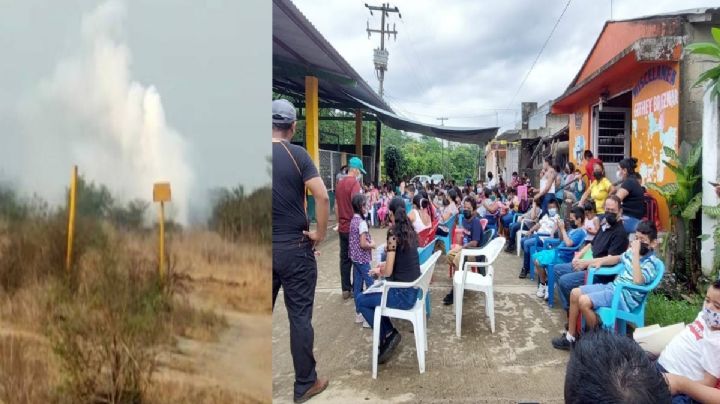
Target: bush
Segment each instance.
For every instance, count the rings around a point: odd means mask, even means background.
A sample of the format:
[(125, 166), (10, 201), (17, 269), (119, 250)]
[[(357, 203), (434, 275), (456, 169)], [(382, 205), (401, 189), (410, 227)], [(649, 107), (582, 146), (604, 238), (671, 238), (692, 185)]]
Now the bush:
[(50, 389), (48, 377), (47, 359), (35, 353), (39, 350), (28, 340), (12, 336), (0, 338), (0, 386), (0, 402), (9, 403), (28, 404), (48, 402), (50, 398)]
[(250, 241), (258, 243), (271, 243), (272, 235), (271, 223), (272, 219), (271, 207), (272, 199), (272, 189), (268, 186), (256, 189), (250, 195), (246, 195), (243, 187), (239, 186), (232, 189), (221, 188), (214, 191), (214, 202), (209, 223), (209, 227), (231, 241)]
[(681, 322), (688, 324), (694, 321), (702, 306), (703, 298), (698, 295), (694, 295), (690, 298), (691, 302), (683, 299), (679, 300), (672, 300), (663, 295), (653, 293), (648, 298), (645, 315), (646, 325), (658, 324), (664, 326), (675, 324)]

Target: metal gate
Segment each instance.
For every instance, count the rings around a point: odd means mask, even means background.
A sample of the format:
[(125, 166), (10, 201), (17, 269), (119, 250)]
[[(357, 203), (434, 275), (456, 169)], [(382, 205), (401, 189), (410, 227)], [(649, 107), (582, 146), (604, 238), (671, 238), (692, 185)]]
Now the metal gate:
[[(335, 192), (334, 187), (336, 184), (336, 177), (343, 165), (342, 162), (342, 153), (346, 156), (345, 162), (346, 161), (353, 157), (358, 157), (357, 155), (353, 154), (327, 150), (319, 150), (319, 156), (320, 160), (319, 173), (328, 191)], [(364, 167), (367, 173), (362, 180), (366, 183), (370, 182), (373, 177), (374, 169), (372, 156), (363, 156), (362, 159)]]

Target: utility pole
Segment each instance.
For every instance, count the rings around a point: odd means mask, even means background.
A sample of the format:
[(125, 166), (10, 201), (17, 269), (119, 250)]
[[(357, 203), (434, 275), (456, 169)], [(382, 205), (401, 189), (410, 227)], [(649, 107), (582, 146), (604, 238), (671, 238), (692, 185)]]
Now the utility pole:
[(368, 20), (366, 29), (369, 40), (372, 33), (380, 33), (380, 48), (374, 49), (374, 57), (373, 59), (376, 71), (376, 75), (379, 81), (379, 94), (382, 99), (384, 95), (383, 83), (384, 81), (384, 74), (387, 69), (387, 65), (389, 53), (385, 48), (385, 35), (387, 34), (389, 40), (391, 34), (396, 41), (397, 35), (394, 22), (391, 31), (389, 22), (386, 27), (386, 16), (388, 19), (391, 13), (398, 13), (398, 17), (402, 18), (398, 7), (390, 7), (390, 3), (384, 3), (380, 6), (371, 6), (365, 3), (365, 7), (369, 9), (371, 15), (373, 15), (373, 11), (380, 11), (381, 17), (381, 22), (380, 29), (371, 29)]
[[(446, 173), (446, 172), (444, 160), (444, 151), (445, 143), (444, 139), (441, 138), (441, 146), (442, 144), (441, 153), (441, 164), (443, 172), (443, 179)], [(450, 118), (447, 117), (438, 117), (437, 120), (441, 121), (441, 126), (445, 127), (444, 126), (444, 122)]]

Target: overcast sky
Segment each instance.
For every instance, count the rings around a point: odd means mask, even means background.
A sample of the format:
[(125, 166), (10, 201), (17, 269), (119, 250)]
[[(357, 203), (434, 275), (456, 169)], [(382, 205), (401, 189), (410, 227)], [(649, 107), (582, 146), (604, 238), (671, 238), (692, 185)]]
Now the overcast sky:
[[(23, 121), (21, 102), (31, 104), (47, 92), (48, 83), (55, 83), (54, 92), (68, 62), (86, 66), (106, 56), (121, 65), (114, 72), (122, 76), (127, 67), (128, 99), (120, 101), (130, 103), (135, 86), (150, 92), (154, 86), (164, 111), (164, 120), (171, 133), (166, 137), (179, 136), (185, 146), (156, 150), (157, 155), (182, 148), (193, 178), (193, 195), (201, 200), (205, 190), (219, 186), (243, 185), (252, 188), (268, 183), (266, 156), (271, 154), (267, 121), (259, 117), (269, 115), (271, 79), (271, 2), (264, 0), (242, 1), (229, 0), (204, 2), (192, 0), (113, 0), (116, 15), (92, 17), (106, 1), (94, 0), (43, 1), (39, 0), (0, 0), (0, 163), (0, 180), (16, 180), (24, 160), (33, 159), (39, 150), (27, 150), (28, 124)], [(94, 18), (111, 20), (101, 37), (111, 37), (121, 55), (97, 55), (84, 30), (84, 20)], [(63, 162), (60, 177), (52, 167), (45, 170), (46, 176), (54, 176), (53, 183), (65, 184), (70, 171)], [(123, 176), (122, 167), (112, 167), (115, 176)], [(39, 164), (57, 156), (43, 156), (38, 159)], [(49, 127), (47, 137), (60, 136)], [(68, 122), (63, 121), (63, 131), (71, 132)], [(52, 106), (62, 106), (55, 95)], [(125, 54), (128, 61), (127, 66), (121, 66)], [(147, 98), (144, 107), (148, 113)], [(36, 121), (44, 118), (33, 116)]]
[[(398, 29), (397, 41), (385, 41), (389, 54), (388, 71), (385, 77), (386, 100), (399, 114), (429, 123), (439, 123), (435, 117), (449, 117), (448, 126), (491, 126), (514, 127), (519, 118), (520, 101), (535, 101), (540, 104), (560, 95), (579, 70), (611, 12), (610, 0), (578, 0), (572, 1), (532, 72), (517, 95), (518, 88), (566, 4), (567, 0), (499, 1), (456, 0), (397, 0), (389, 3), (400, 8), (402, 20), (392, 13), (389, 21)], [(371, 28), (379, 28), (380, 18), (377, 12), (372, 17), (364, 6), (365, 0), (322, 1), (314, 0), (293, 0), (297, 6), (340, 53), (376, 91), (378, 86), (372, 61), (373, 49), (379, 46), (379, 37), (375, 33), (369, 40), (365, 29), (369, 20)], [(676, 0), (614, 0), (611, 17), (615, 20), (705, 6), (717, 6), (718, 1)], [(367, 2), (377, 6), (381, 2)]]

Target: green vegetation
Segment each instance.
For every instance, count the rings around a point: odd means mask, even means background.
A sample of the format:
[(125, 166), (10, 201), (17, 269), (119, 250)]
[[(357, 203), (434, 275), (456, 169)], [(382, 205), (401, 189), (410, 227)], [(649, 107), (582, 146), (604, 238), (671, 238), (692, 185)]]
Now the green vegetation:
[[(711, 32), (714, 42), (696, 43), (690, 44), (685, 47), (685, 50), (692, 54), (705, 55), (710, 57), (719, 63), (720, 63), (720, 28), (712, 28)], [(720, 96), (720, 65), (717, 65), (701, 74), (695, 84), (696, 87), (706, 82), (708, 83), (712, 98)]]
[(703, 299), (698, 295), (694, 295), (690, 302), (684, 299), (678, 300), (671, 300), (662, 294), (652, 293), (648, 298), (645, 317), (645, 323), (648, 325), (657, 324), (664, 326), (675, 324), (681, 322), (687, 324), (693, 322), (702, 306)]
[(265, 186), (257, 189), (247, 195), (242, 185), (232, 189), (221, 188), (214, 191), (214, 201), (209, 223), (210, 229), (219, 233), (225, 238), (234, 242), (249, 241), (256, 243), (270, 243), (272, 235), (271, 228), (272, 217), (271, 208), (272, 190), (270, 186)]
[(696, 143), (689, 152), (679, 154), (669, 147), (663, 148), (665, 154), (669, 159), (662, 163), (676, 175), (676, 181), (659, 186), (653, 183), (647, 184), (648, 188), (656, 191), (667, 201), (671, 216), (671, 228), (665, 240), (663, 248), (667, 267), (671, 268), (680, 281), (685, 282), (691, 291), (697, 291), (702, 272), (699, 262), (700, 250), (700, 244), (698, 240), (699, 230), (696, 222), (702, 202), (701, 181), (701, 160), (702, 152), (701, 143)]

